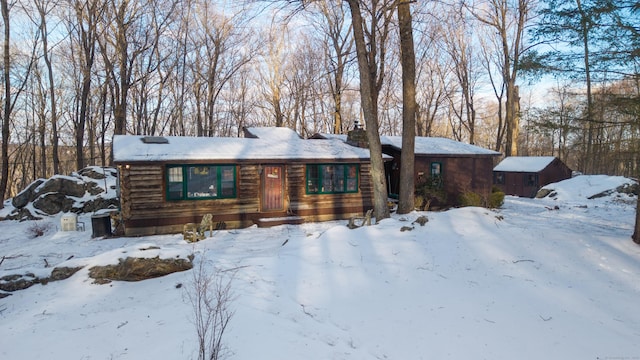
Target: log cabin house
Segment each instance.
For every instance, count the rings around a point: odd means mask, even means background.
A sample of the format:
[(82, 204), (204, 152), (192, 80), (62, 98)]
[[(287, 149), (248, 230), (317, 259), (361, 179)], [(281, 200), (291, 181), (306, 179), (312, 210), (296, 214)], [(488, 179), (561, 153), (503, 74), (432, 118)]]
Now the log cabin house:
[(311, 141), (301, 139), (294, 131), (284, 128), (251, 128), (245, 130), (245, 138), (193, 137), (162, 137), (115, 135), (113, 141), (113, 158), (119, 174), (120, 221), (125, 236), (179, 233), (186, 222), (198, 223), (205, 214), (211, 213), (215, 223), (223, 222), (228, 229), (256, 225), (261, 226), (347, 218), (362, 214), (372, 207), (373, 195), (370, 174), (369, 150), (350, 146), (339, 140)]
[(535, 197), (539, 189), (548, 184), (571, 178), (572, 174), (572, 170), (559, 159), (552, 156), (516, 156), (504, 158), (493, 170), (494, 184), (508, 195), (533, 198)]
[[(416, 186), (428, 181), (444, 193), (444, 199), (432, 201), (432, 208), (442, 208), (460, 205), (460, 196), (465, 192), (473, 192), (487, 198), (492, 191), (493, 177), (492, 172), (496, 157), (501, 156), (499, 152), (494, 151), (450, 139), (434, 137), (416, 137), (414, 150), (415, 156), (415, 175), (414, 182)], [(385, 171), (387, 178), (388, 193), (390, 197), (397, 197), (399, 192), (401, 155), (402, 151), (402, 136), (381, 136), (382, 153), (392, 157), (391, 161), (385, 161)], [(349, 132), (349, 135), (315, 134), (312, 138), (319, 139), (338, 139), (354, 146), (366, 146), (366, 136), (363, 129), (356, 129)]]

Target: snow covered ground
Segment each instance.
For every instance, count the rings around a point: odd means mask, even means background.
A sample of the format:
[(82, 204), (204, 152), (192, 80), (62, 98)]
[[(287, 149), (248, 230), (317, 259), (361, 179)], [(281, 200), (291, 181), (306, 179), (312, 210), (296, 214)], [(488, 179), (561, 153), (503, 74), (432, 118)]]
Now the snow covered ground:
[[(618, 194), (590, 200), (586, 198), (629, 181), (618, 177), (581, 176), (552, 186), (557, 194), (544, 200), (507, 197), (503, 209), (464, 208), (391, 217), (374, 226), (348, 230), (344, 221), (222, 231), (199, 243), (189, 245), (178, 235), (131, 238), (91, 239), (91, 232), (59, 232), (59, 216), (38, 222), (0, 221), (0, 256), (7, 257), (0, 266), (0, 276), (29, 272), (46, 276), (45, 258), (50, 266), (117, 263), (119, 256), (196, 256), (195, 261), (232, 277), (234, 315), (225, 339), (234, 359), (640, 359), (640, 247), (632, 242), (636, 198)], [(196, 359), (197, 340), (186, 292), (190, 290), (193, 270), (135, 283), (115, 282), (105, 285), (93, 285), (86, 267), (68, 279), (18, 291), (0, 301), (0, 359)], [(40, 238), (29, 235), (35, 223), (48, 230)], [(412, 221), (424, 214), (430, 219), (423, 227)], [(161, 249), (145, 251), (151, 245)]]

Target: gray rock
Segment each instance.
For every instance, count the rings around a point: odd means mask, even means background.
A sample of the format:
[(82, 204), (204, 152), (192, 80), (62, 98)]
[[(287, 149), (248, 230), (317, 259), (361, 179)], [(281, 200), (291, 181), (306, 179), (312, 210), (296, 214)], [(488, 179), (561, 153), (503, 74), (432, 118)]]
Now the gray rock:
[(81, 209), (77, 209), (73, 208), (74, 212), (89, 213), (95, 212), (95, 211), (103, 209), (108, 209), (110, 208), (117, 209), (119, 205), (118, 199), (114, 198), (96, 198), (96, 199), (88, 201), (84, 203)]
[(49, 193), (40, 197), (33, 202), (33, 207), (49, 215), (53, 215), (62, 212), (68, 212), (73, 208), (74, 201), (66, 196), (62, 193)]
[(36, 216), (35, 216), (30, 212), (28, 208), (24, 208), (16, 209), (7, 216), (6, 217), (7, 220), (18, 220), (22, 221), (29, 220), (40, 220), (43, 218)]
[(97, 281), (97, 283), (102, 284), (115, 280), (124, 281), (139, 281), (167, 275), (176, 272), (190, 270), (193, 266), (192, 259), (172, 258), (173, 259), (147, 258), (134, 258), (128, 257), (124, 259), (119, 259), (119, 264), (115, 265), (95, 266), (89, 269), (89, 276)]
[(30, 184), (29, 186), (22, 191), (12, 199), (12, 205), (16, 208), (22, 208), (25, 206), (35, 198), (35, 189), (42, 184), (46, 180), (42, 179), (38, 179)]
[(104, 192), (104, 189), (96, 183), (94, 182), (89, 182), (85, 183), (85, 191), (92, 195), (96, 195)]
[(57, 267), (53, 269), (51, 274), (49, 278), (49, 281), (57, 281), (66, 279), (72, 276), (73, 275), (83, 267)]
[(37, 196), (48, 193), (59, 193), (68, 196), (81, 197), (85, 195), (85, 186), (82, 181), (78, 181), (65, 177), (54, 177), (47, 180), (37, 192), (36, 195)]
[(91, 167), (90, 167), (79, 170), (78, 173), (79, 175), (87, 177), (98, 180), (103, 179), (106, 177), (104, 173), (102, 173), (95, 171), (95, 168)]

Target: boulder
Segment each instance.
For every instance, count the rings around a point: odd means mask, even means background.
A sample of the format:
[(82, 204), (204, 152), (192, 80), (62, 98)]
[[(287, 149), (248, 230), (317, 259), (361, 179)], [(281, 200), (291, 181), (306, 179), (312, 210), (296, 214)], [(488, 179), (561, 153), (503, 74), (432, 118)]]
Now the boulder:
[(537, 193), (535, 197), (538, 199), (544, 198), (548, 196), (551, 197), (555, 196), (556, 194), (553, 189), (541, 188)]
[(35, 189), (42, 184), (46, 180), (42, 179), (38, 179), (30, 184), (29, 186), (22, 191), (12, 199), (12, 204), (14, 207), (19, 209), (25, 206), (31, 201), (36, 198), (35, 193)]
[(25, 289), (37, 284), (45, 285), (53, 281), (57, 281), (66, 279), (70, 277), (83, 267), (55, 267), (52, 271), (50, 276), (45, 278), (37, 278), (33, 273), (9, 275), (0, 278), (0, 290), (8, 292), (12, 292)]
[(18, 220), (22, 221), (31, 220), (41, 220), (42, 218), (43, 217), (38, 217), (33, 215), (28, 208), (24, 207), (19, 209), (14, 209), (10, 214), (5, 217), (5, 219), (10, 220)]
[(40, 188), (35, 195), (38, 196), (42, 194), (51, 193), (59, 193), (63, 195), (77, 197), (81, 197), (85, 195), (85, 187), (84, 182), (78, 180), (73, 178), (60, 176), (54, 176), (46, 181)]
[(10, 292), (21, 290), (31, 287), (35, 284), (40, 283), (40, 279), (31, 273), (28, 273), (23, 275), (8, 275), (0, 278), (0, 290)]
[(91, 195), (96, 195), (104, 192), (104, 189), (96, 183), (94, 182), (89, 182), (85, 183), (85, 191), (89, 193)]
[(107, 175), (113, 177), (117, 176), (117, 169), (110, 167), (102, 167), (90, 166), (92, 167), (87, 167), (80, 170), (77, 173), (82, 176), (87, 177), (98, 180), (104, 179)]
[(637, 183), (631, 184), (627, 183), (617, 187), (616, 189), (610, 189), (593, 195), (587, 198), (590, 199), (595, 199), (604, 197), (609, 196), (616, 193), (621, 194), (625, 194), (631, 196), (637, 196), (639, 191), (639, 186)]
[(98, 180), (106, 178), (105, 174), (97, 171), (95, 167), (88, 167), (80, 170), (78, 172), (79, 175), (87, 177)]
[(57, 267), (53, 269), (49, 278), (49, 281), (57, 281), (66, 279), (70, 277), (80, 270), (83, 267)]
[(75, 202), (75, 201), (67, 197), (62, 193), (49, 193), (42, 196), (33, 202), (33, 206), (37, 209), (48, 215), (52, 215), (56, 214), (60, 212), (69, 212), (72, 208)]
[[(70, 176), (56, 175), (48, 179), (39, 179), (33, 182), (11, 200), (14, 210), (2, 219), (19, 220), (35, 220), (40, 219), (39, 215), (54, 215), (60, 212), (90, 213), (103, 209), (118, 209), (119, 201), (115, 198), (116, 192), (114, 182), (117, 172), (116, 168), (91, 166), (74, 173)], [(104, 188), (109, 185), (109, 189)]]
[(191, 259), (178, 258), (162, 259), (158, 257), (150, 258), (136, 258), (128, 257), (125, 259), (119, 259), (118, 265), (95, 266), (89, 269), (89, 276), (94, 279), (96, 283), (103, 284), (113, 280), (126, 281), (137, 281), (154, 278), (167, 275), (176, 272), (190, 270), (193, 266)]
[(95, 211), (103, 209), (117, 209), (119, 205), (119, 201), (115, 198), (95, 198), (97, 199), (90, 200), (84, 203), (81, 209), (74, 209), (74, 212), (89, 213), (95, 212)]

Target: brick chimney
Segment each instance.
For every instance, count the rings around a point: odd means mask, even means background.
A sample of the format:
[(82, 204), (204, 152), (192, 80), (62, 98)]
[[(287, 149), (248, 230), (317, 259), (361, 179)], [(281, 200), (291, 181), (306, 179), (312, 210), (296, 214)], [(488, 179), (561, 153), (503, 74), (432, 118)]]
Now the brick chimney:
[(369, 148), (366, 132), (361, 126), (360, 128), (358, 121), (355, 121), (354, 125), (354, 129), (349, 131), (347, 137), (347, 144), (358, 147), (363, 148)]

